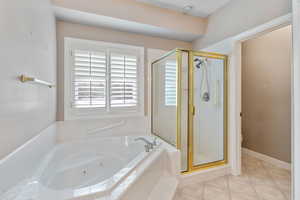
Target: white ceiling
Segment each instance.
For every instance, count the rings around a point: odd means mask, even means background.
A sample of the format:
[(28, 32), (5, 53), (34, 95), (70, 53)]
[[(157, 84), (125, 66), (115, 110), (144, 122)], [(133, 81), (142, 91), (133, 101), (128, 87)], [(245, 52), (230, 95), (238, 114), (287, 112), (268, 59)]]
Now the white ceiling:
[(137, 0), (137, 1), (146, 3), (154, 5), (160, 7), (178, 11), (180, 12), (184, 12), (184, 7), (188, 6), (192, 6), (194, 8), (185, 14), (187, 14), (200, 17), (206, 17), (225, 5), (226, 4), (232, 0)]

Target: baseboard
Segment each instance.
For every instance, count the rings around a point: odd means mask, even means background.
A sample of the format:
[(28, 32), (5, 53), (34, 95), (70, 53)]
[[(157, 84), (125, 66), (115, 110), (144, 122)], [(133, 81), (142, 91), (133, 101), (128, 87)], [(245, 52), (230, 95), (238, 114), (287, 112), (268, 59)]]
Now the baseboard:
[(280, 168), (287, 169), (287, 170), (291, 170), (291, 164), (274, 158), (257, 152), (250, 150), (246, 148), (242, 148), (242, 152), (246, 154), (250, 155), (258, 159), (262, 160), (266, 162), (274, 165)]

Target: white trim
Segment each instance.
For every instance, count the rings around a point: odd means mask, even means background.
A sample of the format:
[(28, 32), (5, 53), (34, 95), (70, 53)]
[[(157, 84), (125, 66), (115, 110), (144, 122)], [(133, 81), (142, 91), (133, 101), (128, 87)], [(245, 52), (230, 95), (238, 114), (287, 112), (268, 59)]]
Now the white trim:
[(274, 19), (264, 24), (258, 26), (252, 29), (246, 31), (234, 36), (230, 37), (204, 48), (205, 49), (209, 50), (210, 49), (216, 49), (220, 50), (220, 53), (228, 53), (228, 51), (231, 51), (233, 47), (233, 43), (238, 41), (241, 42), (258, 36), (265, 33), (279, 28), (286, 25), (291, 24), (292, 20), (292, 13), (290, 13), (283, 16)]
[(234, 46), (233, 53), (230, 57), (231, 61), (229, 65), (230, 76), (235, 80), (231, 82), (229, 92), (229, 102), (231, 97), (232, 100), (229, 106), (230, 107), (234, 108), (230, 111), (230, 115), (229, 119), (233, 119), (232, 120), (229, 126), (231, 130), (230, 129), (231, 134), (229, 136), (230, 145), (233, 144), (230, 148), (231, 156), (230, 162), (232, 169), (232, 175), (241, 175), (241, 167), (242, 163), (241, 158), (241, 140), (242, 142), (241, 133), (241, 119), (240, 114), (242, 106), (240, 101), (241, 97), (241, 68), (236, 68), (232, 67), (241, 63), (241, 43), (236, 43)]
[[(65, 37), (64, 40), (64, 120), (89, 119), (97, 119), (127, 117), (145, 116), (144, 101), (144, 65), (145, 67), (144, 58), (144, 47), (138, 46), (133, 46), (124, 44), (112, 43), (100, 41), (96, 41)], [(121, 111), (116, 110), (116, 108), (113, 108), (108, 111), (106, 108), (94, 109), (71, 109), (70, 104), (72, 87), (70, 83), (72, 81), (70, 63), (72, 63), (71, 52), (74, 48), (80, 48), (81, 50), (108, 51), (119, 52), (138, 55), (138, 78), (137, 82), (138, 86), (138, 104), (133, 111), (131, 108), (120, 108)]]
[(300, 200), (300, 147), (299, 143), (300, 139), (300, 103), (299, 105), (300, 99), (300, 55), (300, 0), (293, 0), (292, 4), (293, 6), (293, 64), (292, 73), (293, 71), (292, 78), (292, 91), (293, 96), (292, 101), (292, 166), (292, 195), (292, 199), (296, 200)]
[(258, 26), (254, 28), (244, 32), (232, 38), (235, 40), (240, 41), (245, 41), (263, 34), (277, 29), (286, 25), (290, 24), (292, 20), (292, 13), (290, 13), (285, 15), (274, 19), (264, 24)]
[(266, 155), (261, 153), (256, 152), (246, 148), (242, 148), (242, 153), (245, 154), (252, 156), (260, 160), (262, 160), (268, 163), (278, 167), (281, 168), (288, 170), (291, 170), (291, 163), (288, 163), (277, 159)]

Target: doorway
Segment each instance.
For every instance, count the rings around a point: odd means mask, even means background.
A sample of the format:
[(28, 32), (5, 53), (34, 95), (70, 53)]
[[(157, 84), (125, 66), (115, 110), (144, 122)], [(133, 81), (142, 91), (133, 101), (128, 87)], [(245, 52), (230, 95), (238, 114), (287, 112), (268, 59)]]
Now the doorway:
[(281, 195), (286, 199), (291, 199), (291, 123), (291, 98), (291, 88), (292, 44), (292, 31), (291, 24), (275, 30), (264, 33), (241, 43), (241, 64), (241, 83), (242, 131), (242, 173), (247, 175), (256, 174), (258, 178), (252, 182), (254, 187), (259, 187), (259, 185), (268, 183), (268, 187), (276, 189), (278, 193), (277, 197)]

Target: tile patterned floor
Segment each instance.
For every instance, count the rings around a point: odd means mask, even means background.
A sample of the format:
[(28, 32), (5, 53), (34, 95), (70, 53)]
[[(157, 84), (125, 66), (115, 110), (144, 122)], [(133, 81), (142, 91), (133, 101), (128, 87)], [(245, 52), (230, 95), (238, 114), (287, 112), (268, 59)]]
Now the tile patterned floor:
[(199, 182), (199, 183), (178, 188), (174, 200), (290, 200), (291, 180), (291, 176), (290, 171), (278, 168), (261, 160), (255, 158), (248, 155), (243, 155), (242, 166), (243, 174), (239, 176), (226, 176), (205, 182)]

